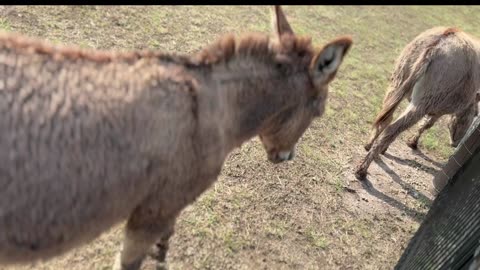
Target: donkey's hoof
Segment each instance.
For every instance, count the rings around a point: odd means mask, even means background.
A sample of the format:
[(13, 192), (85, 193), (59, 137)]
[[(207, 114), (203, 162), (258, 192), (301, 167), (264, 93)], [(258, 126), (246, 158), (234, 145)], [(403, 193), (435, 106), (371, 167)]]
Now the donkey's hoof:
[(380, 154), (385, 155), (385, 153), (386, 153), (388, 149), (385, 149), (380, 152), (382, 153)]
[(418, 143), (416, 141), (410, 140), (406, 142), (407, 146), (414, 150), (417, 150), (418, 148)]
[(362, 168), (357, 168), (355, 172), (355, 176), (358, 180), (363, 181), (366, 179), (367, 174), (367, 170), (366, 170)]
[(370, 150), (372, 146), (372, 144), (366, 144), (365, 143), (364, 148), (366, 151), (370, 151)]
[(156, 244), (152, 246), (152, 247), (147, 253), (150, 257), (158, 262), (164, 262), (166, 259), (167, 247), (163, 246), (165, 245), (157, 244)]
[(156, 264), (156, 268), (154, 269), (159, 270), (168, 270), (168, 266), (166, 262), (157, 262)]

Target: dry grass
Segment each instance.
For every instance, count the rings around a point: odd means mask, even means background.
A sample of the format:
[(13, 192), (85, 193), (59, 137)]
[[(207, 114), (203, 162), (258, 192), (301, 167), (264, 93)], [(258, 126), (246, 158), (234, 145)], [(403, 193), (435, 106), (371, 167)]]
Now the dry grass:
[[(256, 139), (245, 144), (231, 154), (217, 183), (184, 211), (178, 222), (168, 259), (173, 269), (391, 269), (427, 211), (432, 198), (427, 192), (432, 177), (439, 165), (435, 160), (443, 162), (452, 151), (448, 146), (448, 135), (444, 121), (428, 132), (419, 143), (425, 154), (412, 152), (403, 144), (408, 132), (395, 142), (381, 161), (372, 165), (368, 184), (361, 184), (352, 177), (352, 167), (365, 154), (362, 146), (367, 138), (370, 124), (381, 103), (394, 60), (406, 44), (421, 31), (436, 25), (456, 26), (480, 37), (480, 9), (476, 7), (403, 7), (304, 6), (284, 8), (297, 34), (310, 35), (318, 46), (339, 34), (352, 34), (355, 43), (332, 86), (326, 114), (309, 128), (299, 144), (298, 154), (294, 161), (275, 166), (266, 161), (265, 153)], [(55, 7), (41, 6), (1, 7), (0, 28), (46, 38), (55, 42), (79, 44), (84, 47), (125, 49), (151, 47), (169, 51), (192, 52), (227, 32), (257, 31), (268, 32), (270, 25), (270, 10), (261, 6), (239, 7), (219, 6), (215, 7), (119, 6), (100, 7), (86, 6)], [(28, 266), (4, 268), (10, 270), (33, 269), (109, 269), (121, 239), (121, 226), (110, 231), (97, 240), (49, 262)], [(153, 269), (150, 261), (145, 264), (144, 269)]]

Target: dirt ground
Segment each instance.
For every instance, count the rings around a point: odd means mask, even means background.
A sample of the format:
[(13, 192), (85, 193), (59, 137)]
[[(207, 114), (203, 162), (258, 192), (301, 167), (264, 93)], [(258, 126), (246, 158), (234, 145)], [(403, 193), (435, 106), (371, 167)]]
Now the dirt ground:
[[(449, 146), (445, 118), (425, 134), (420, 143), (420, 151), (411, 151), (404, 142), (413, 131), (406, 131), (369, 170), (368, 181), (362, 183), (353, 178), (353, 167), (366, 153), (362, 146), (367, 141), (370, 124), (380, 107), (394, 61), (404, 46), (420, 32), (437, 25), (455, 26), (480, 37), (480, 9), (476, 7), (441, 7), (290, 6), (283, 8), (297, 34), (312, 36), (318, 46), (339, 35), (352, 34), (355, 43), (332, 86), (326, 115), (314, 122), (299, 142), (296, 157), (293, 161), (275, 165), (269, 163), (257, 138), (231, 153), (216, 184), (183, 212), (178, 221), (168, 257), (170, 269), (392, 269), (424, 217), (434, 197), (429, 192), (432, 178), (453, 151)], [(266, 33), (270, 31), (270, 13), (266, 6), (133, 6), (55, 6), (0, 6), (0, 28), (44, 38), (56, 43), (76, 44), (85, 47), (107, 49), (134, 49), (151, 48), (190, 54), (226, 32), (258, 31)], [(109, 269), (121, 242), (123, 225), (118, 225), (96, 240), (49, 261), (28, 265), (0, 268), (6, 270), (45, 269)], [(141, 269), (155, 269), (149, 259)]]

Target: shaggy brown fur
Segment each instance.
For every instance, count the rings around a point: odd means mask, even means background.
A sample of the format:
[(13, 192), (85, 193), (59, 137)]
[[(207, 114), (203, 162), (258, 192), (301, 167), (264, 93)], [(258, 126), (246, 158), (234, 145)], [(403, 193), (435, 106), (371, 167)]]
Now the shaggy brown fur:
[[(76, 47), (68, 47), (60, 45), (54, 45), (44, 41), (10, 33), (2, 32), (0, 35), (0, 42), (3, 48), (7, 48), (14, 49), (19, 52), (26, 53), (47, 55), (55, 60), (80, 60), (82, 59), (100, 63), (104, 62), (121, 61), (135, 61), (141, 58), (147, 58), (151, 57), (179, 59), (182, 58), (175, 55), (166, 54), (162, 52), (145, 50), (141, 51), (122, 52), (102, 51), (93, 50)], [(184, 61), (187, 62), (188, 58), (184, 57)]]
[(335, 39), (320, 50), (313, 49), (310, 39), (295, 37), (281, 9), (276, 7), (275, 39), (262, 35), (249, 34), (239, 38), (227, 35), (211, 46), (190, 57), (149, 51), (117, 53), (62, 47), (11, 34), (0, 34), (0, 169), (0, 264), (20, 263), (50, 258), (93, 239), (112, 226), (126, 219), (125, 238), (114, 269), (138, 269), (148, 249), (156, 244), (155, 258), (164, 263), (170, 237), (173, 233), (176, 217), (216, 180), (225, 159), (232, 150), (254, 136), (260, 135), (270, 161), (279, 162), (293, 158), (295, 144), (314, 118), (322, 115), (325, 107), (329, 84), (352, 43), (349, 37)]
[[(374, 121), (372, 135), (365, 148), (369, 153), (357, 168), (355, 173), (358, 179), (362, 179), (366, 176), (369, 165), (379, 153), (384, 153), (390, 145), (400, 133), (417, 123), (424, 116), (424, 121), (415, 136), (409, 140), (408, 145), (413, 148), (417, 147), (418, 141), (422, 133), (429, 128), (444, 114), (454, 114), (450, 127), (452, 146), (458, 144), (472, 122), (478, 110), (477, 106), (476, 93), (480, 88), (480, 46), (478, 41), (456, 28), (435, 27), (422, 33), (407, 45), (397, 60), (388, 91), (383, 102), (383, 107)], [(390, 125), (396, 108), (405, 97), (411, 102), (408, 107), (396, 121)]]

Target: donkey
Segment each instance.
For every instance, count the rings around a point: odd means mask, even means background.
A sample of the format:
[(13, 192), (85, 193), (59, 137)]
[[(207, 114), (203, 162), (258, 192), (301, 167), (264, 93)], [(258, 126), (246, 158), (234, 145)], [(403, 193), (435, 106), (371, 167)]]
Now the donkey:
[[(389, 87), (383, 102), (383, 107), (374, 122), (371, 138), (365, 146), (368, 154), (356, 168), (355, 174), (357, 178), (362, 179), (366, 176), (369, 165), (380, 153), (384, 154), (388, 147), (400, 133), (411, 127), (420, 120), (425, 117), (420, 129), (407, 143), (412, 148), (416, 148), (421, 134), (435, 123), (442, 116), (448, 114), (454, 115), (449, 126), (452, 146), (456, 146), (465, 134), (477, 113), (478, 109), (476, 98), (477, 92), (480, 88), (480, 46), (477, 40), (466, 33), (455, 28), (435, 27), (422, 33), (406, 46), (396, 62)], [(404, 112), (390, 125), (394, 113), (400, 102), (406, 97), (410, 103)]]
[(169, 239), (173, 233), (176, 217), (217, 179), (227, 155), (234, 149), (258, 134), (270, 161), (276, 163), (293, 159), (295, 145), (312, 121), (324, 113), (328, 88), (352, 43), (348, 36), (338, 38), (315, 50), (310, 38), (296, 36), (279, 6), (273, 12), (274, 38), (252, 33), (239, 37), (225, 35), (213, 44), (192, 55), (167, 54), (153, 51), (141, 51), (117, 53), (56, 46), (40, 41), (10, 34), (0, 34), (0, 135), (0, 264), (23, 263), (48, 259), (94, 239), (114, 225), (126, 220), (122, 249), (117, 255), (113, 269), (138, 270), (148, 253), (155, 258), (159, 267), (165, 267)]

